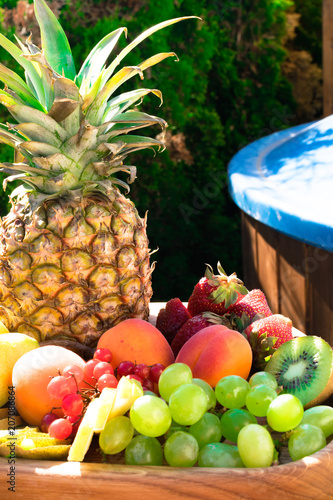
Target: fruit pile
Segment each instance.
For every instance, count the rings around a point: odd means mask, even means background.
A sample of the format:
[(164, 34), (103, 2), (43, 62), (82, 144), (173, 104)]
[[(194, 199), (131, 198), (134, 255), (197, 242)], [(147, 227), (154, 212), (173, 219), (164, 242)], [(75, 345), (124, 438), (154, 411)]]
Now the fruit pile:
[[(237, 375), (224, 376), (214, 389), (202, 379), (194, 379), (188, 364), (174, 363), (164, 369), (156, 365), (150, 368), (157, 383), (157, 393), (142, 388), (142, 378), (134, 375), (135, 366), (130, 362), (122, 362), (119, 382), (106, 388), (98, 389), (102, 368), (110, 363), (96, 359), (86, 362), (84, 370), (74, 365), (65, 368), (62, 374), (55, 377), (48, 383), (48, 393), (56, 398), (63, 396), (62, 407), (65, 418), (60, 418), (50, 413), (43, 418), (41, 428), (60, 441), (76, 434), (67, 460), (82, 461), (89, 448), (94, 434), (99, 434), (99, 446), (104, 455), (113, 455), (124, 452), (124, 463), (132, 465), (167, 465), (181, 467), (190, 467), (196, 464), (203, 467), (267, 467), (278, 462), (278, 454), (281, 448), (287, 447), (291, 460), (298, 460), (319, 450), (328, 444), (326, 439), (333, 434), (333, 408), (324, 404), (304, 411), (302, 400), (292, 394), (284, 393), (274, 376), (268, 371), (256, 372), (247, 380)], [(77, 382), (91, 373), (92, 361), (97, 361), (89, 382), (95, 381), (95, 385), (79, 391)], [(104, 359), (113, 357), (109, 351), (105, 349), (96, 354)], [(83, 395), (88, 401), (82, 422)], [(127, 375), (123, 374), (124, 368), (133, 372)], [(143, 369), (142, 365), (137, 365), (139, 374)], [(71, 389), (70, 380), (75, 381)]]
[[(106, 458), (119, 454), (125, 464), (218, 467), (265, 467), (302, 458), (323, 448), (333, 438), (333, 408), (325, 403), (333, 391), (333, 350), (324, 339), (314, 336), (293, 337), (291, 321), (280, 315), (272, 314), (262, 290), (247, 290), (235, 274), (227, 276), (218, 264), (219, 275), (214, 276), (210, 267), (194, 289), (187, 306), (177, 298), (171, 299), (157, 316), (156, 326), (139, 318), (125, 319), (102, 334), (91, 359), (85, 361), (77, 354), (63, 347), (52, 345), (39, 346), (24, 334), (1, 334), (5, 344), (12, 335), (14, 352), (18, 341), (24, 342), (19, 356), (11, 356), (9, 348), (6, 355), (8, 365), (15, 391), (15, 406), (26, 427), (16, 429), (19, 457), (65, 459), (72, 461), (90, 460), (88, 451), (96, 449)], [(0, 455), (6, 453), (3, 444), (8, 435), (7, 429), (0, 431)]]

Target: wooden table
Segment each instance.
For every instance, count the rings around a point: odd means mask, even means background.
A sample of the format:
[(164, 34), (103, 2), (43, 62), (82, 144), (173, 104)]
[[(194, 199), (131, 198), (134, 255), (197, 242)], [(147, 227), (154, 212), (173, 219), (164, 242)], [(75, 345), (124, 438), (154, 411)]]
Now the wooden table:
[[(322, 450), (311, 456), (297, 462), (266, 468), (249, 469), (209, 468), (173, 468), (168, 466), (154, 467), (128, 466), (120, 464), (109, 464), (45, 461), (37, 461), (16, 459), (15, 468), (15, 494), (8, 491), (7, 476), (9, 472), (9, 465), (6, 458), (0, 458), (0, 500), (10, 499), (39, 500), (87, 500), (92, 498), (98, 500), (217, 500), (257, 500), (261, 499), (276, 500), (333, 500), (333, 441)], [(151, 310), (153, 323), (161, 304), (154, 304)]]

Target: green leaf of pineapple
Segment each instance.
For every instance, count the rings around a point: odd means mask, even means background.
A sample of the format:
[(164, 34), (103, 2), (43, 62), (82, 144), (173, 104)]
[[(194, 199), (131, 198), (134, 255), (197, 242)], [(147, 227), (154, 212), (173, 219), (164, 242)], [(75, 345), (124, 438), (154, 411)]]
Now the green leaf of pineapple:
[(28, 122), (33, 122), (43, 127), (47, 130), (54, 134), (62, 142), (68, 139), (69, 135), (66, 130), (62, 127), (52, 118), (48, 116), (48, 115), (30, 107), (21, 105), (9, 105), (8, 108), (9, 111), (19, 123)]
[(80, 91), (82, 96), (84, 97), (89, 89), (95, 82), (100, 74), (107, 59), (124, 31), (127, 36), (127, 29), (123, 27), (108, 34), (101, 40), (98, 43), (91, 51), (84, 62), (76, 78), (76, 83), (81, 86)]
[(120, 143), (121, 147), (118, 153), (121, 153), (120, 158), (127, 155), (132, 152), (143, 149), (153, 149), (153, 147), (158, 147), (159, 150), (165, 148), (164, 144), (160, 141), (149, 137), (132, 135), (126, 135), (122, 136), (118, 136), (116, 141), (113, 143), (108, 143), (107, 145), (112, 152), (112, 149), (115, 145), (117, 148), (117, 143)]
[(124, 83), (129, 79), (138, 74), (143, 78), (142, 71), (139, 67), (135, 66), (128, 67), (124, 67), (112, 77), (97, 95), (95, 99), (88, 110), (86, 115), (87, 119), (91, 124), (95, 125), (99, 125), (107, 104), (107, 100), (115, 91), (118, 87)]
[(45, 93), (43, 88), (41, 79), (39, 75), (32, 62), (25, 59), (23, 51), (14, 44), (3, 35), (0, 32), (0, 45), (21, 65), (25, 70), (30, 82), (35, 90), (39, 100), (44, 108), (46, 107), (45, 100)]
[(36, 99), (27, 85), (17, 74), (4, 66), (0, 63), (0, 80), (19, 96), (23, 101), (37, 109), (44, 111), (43, 107), (41, 105), (37, 99)]
[[(141, 101), (146, 94), (152, 93), (158, 97), (159, 97), (161, 102), (160, 104), (161, 106), (163, 101), (161, 92), (157, 89), (139, 89), (124, 93), (108, 101), (104, 114), (102, 118), (103, 124), (99, 128), (99, 134), (103, 133), (108, 126), (104, 123), (112, 121), (112, 117), (124, 111), (133, 104), (138, 101)], [(141, 103), (139, 102), (138, 105)]]
[(200, 19), (196, 16), (186, 16), (184, 17), (176, 18), (162, 22), (156, 25), (151, 27), (142, 33), (123, 49), (120, 53), (110, 65), (106, 70), (103, 76), (104, 79), (103, 84), (107, 81), (113, 73), (113, 72), (116, 67), (121, 61), (132, 49), (138, 45), (144, 40), (159, 30), (171, 25), (187, 19), (195, 18)]
[(43, 51), (48, 62), (54, 71), (72, 80), (74, 80), (76, 73), (73, 57), (68, 40), (63, 29), (53, 13), (43, 0), (34, 0), (36, 17), (40, 27)]

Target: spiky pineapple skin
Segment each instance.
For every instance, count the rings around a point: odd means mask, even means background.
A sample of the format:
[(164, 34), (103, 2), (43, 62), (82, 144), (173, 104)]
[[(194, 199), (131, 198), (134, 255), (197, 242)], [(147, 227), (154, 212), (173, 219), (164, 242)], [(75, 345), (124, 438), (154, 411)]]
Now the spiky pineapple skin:
[(146, 219), (140, 218), (133, 203), (114, 188), (108, 197), (100, 196), (75, 197), (71, 194), (46, 201), (32, 210), (28, 194), (0, 221), (0, 320), (4, 322), (9, 330), (25, 333), (36, 338), (40, 343), (73, 341), (93, 348), (103, 332), (124, 319), (134, 317), (148, 320), (149, 302), (152, 294), (150, 258), (146, 230)]

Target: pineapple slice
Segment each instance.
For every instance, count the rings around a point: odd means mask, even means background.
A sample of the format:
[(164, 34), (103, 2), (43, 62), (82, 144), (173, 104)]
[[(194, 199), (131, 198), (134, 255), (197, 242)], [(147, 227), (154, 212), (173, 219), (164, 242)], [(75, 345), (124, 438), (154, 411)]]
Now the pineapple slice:
[(88, 450), (91, 443), (93, 437), (100, 404), (98, 397), (89, 404), (81, 422), (73, 442), (70, 449), (68, 456), (68, 461), (77, 461), (82, 462)]
[(134, 379), (130, 379), (126, 377), (122, 377), (119, 381), (117, 388), (116, 398), (112, 409), (108, 417), (108, 421), (112, 418), (117, 416), (121, 416), (125, 414), (131, 407), (134, 402), (138, 397), (143, 396), (143, 390), (141, 384)]
[(144, 394), (141, 384), (134, 380), (123, 377), (120, 380), (116, 389), (104, 388), (99, 398), (94, 399), (88, 406), (85, 414), (81, 422), (69, 452), (68, 457), (68, 461), (83, 461), (91, 443), (94, 433), (100, 433), (104, 428), (107, 422), (112, 418), (123, 415), (129, 410), (136, 399)]
[(116, 398), (117, 390), (112, 388), (105, 387), (102, 392), (98, 399), (99, 403), (97, 411), (96, 420), (94, 428), (94, 432), (99, 433), (103, 430), (109, 418), (109, 414), (111, 413)]

